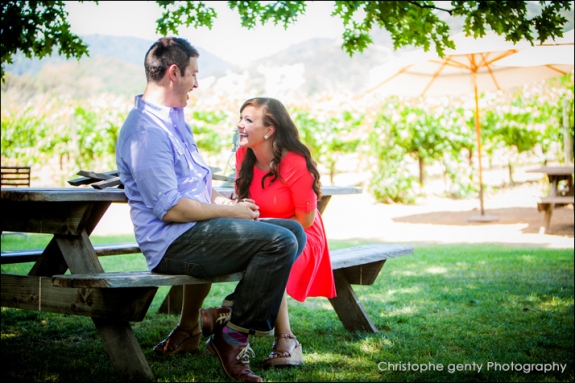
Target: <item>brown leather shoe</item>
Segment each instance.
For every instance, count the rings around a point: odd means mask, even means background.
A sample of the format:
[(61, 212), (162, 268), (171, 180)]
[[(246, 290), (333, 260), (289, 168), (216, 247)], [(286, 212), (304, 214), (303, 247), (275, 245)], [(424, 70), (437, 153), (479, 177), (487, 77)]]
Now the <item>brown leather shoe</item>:
[(249, 346), (249, 343), (244, 346), (240, 345), (232, 345), (226, 342), (223, 338), (220, 330), (209, 338), (206, 345), (212, 355), (217, 356), (224, 371), (230, 378), (237, 381), (256, 382), (263, 382), (262, 378), (253, 374), (249, 367), (249, 354), (255, 355), (253, 351)]
[(152, 349), (156, 355), (170, 355), (183, 352), (196, 352), (199, 346), (201, 332), (198, 331), (198, 324), (191, 331), (185, 331), (178, 326), (170, 332), (167, 338), (162, 341)]
[(230, 320), (232, 311), (230, 307), (221, 307), (219, 306), (214, 308), (202, 309), (199, 310), (199, 318), (201, 330), (202, 334), (206, 337), (208, 337), (225, 326), (228, 321)]

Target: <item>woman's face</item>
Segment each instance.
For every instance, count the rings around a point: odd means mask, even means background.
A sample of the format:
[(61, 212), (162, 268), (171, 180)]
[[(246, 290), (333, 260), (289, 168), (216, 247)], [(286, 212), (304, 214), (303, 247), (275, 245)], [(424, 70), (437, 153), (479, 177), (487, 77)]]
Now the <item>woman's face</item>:
[(263, 121), (263, 113), (261, 109), (248, 104), (241, 113), (240, 119), (237, 126), (239, 135), (239, 146), (242, 147), (253, 148), (261, 144), (266, 141), (265, 135), (267, 135), (269, 140), (274, 130), (272, 126), (264, 126)]

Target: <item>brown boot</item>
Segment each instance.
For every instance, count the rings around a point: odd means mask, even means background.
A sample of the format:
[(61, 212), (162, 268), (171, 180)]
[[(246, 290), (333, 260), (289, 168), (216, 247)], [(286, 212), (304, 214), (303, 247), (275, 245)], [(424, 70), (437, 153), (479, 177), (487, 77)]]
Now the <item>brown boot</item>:
[(263, 382), (262, 378), (253, 374), (249, 367), (249, 356), (250, 352), (254, 356), (253, 350), (249, 346), (249, 342), (245, 345), (231, 345), (224, 340), (222, 335), (221, 328), (215, 334), (210, 337), (206, 344), (208, 349), (212, 355), (217, 356), (224, 371), (230, 378), (237, 381), (256, 382)]
[(201, 309), (199, 311), (199, 318), (201, 330), (202, 334), (206, 337), (208, 337), (224, 327), (231, 318), (231, 308), (227, 307), (213, 307), (215, 308)]

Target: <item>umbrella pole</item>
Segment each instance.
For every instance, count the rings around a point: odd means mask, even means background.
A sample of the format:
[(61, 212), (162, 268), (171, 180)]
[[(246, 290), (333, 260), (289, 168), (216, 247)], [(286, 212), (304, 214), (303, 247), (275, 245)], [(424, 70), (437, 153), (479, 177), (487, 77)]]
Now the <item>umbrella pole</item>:
[(475, 103), (475, 123), (477, 146), (478, 153), (479, 179), (479, 192), (480, 206), (480, 210), (482, 217), (485, 213), (484, 211), (483, 192), (482, 167), (482, 157), (481, 134), (481, 130), (479, 116), (478, 93), (477, 84), (475, 80), (475, 72), (474, 75), (474, 81)]

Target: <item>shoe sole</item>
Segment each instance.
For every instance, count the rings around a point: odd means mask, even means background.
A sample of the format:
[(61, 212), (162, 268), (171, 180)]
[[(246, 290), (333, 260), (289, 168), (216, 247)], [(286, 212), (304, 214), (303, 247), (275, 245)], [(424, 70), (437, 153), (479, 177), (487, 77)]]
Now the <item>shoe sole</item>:
[(294, 351), (292, 355), (288, 357), (277, 357), (272, 359), (268, 359), (264, 361), (266, 368), (274, 367), (276, 368), (293, 367), (297, 367), (303, 365), (303, 360), (302, 345), (298, 344)]

